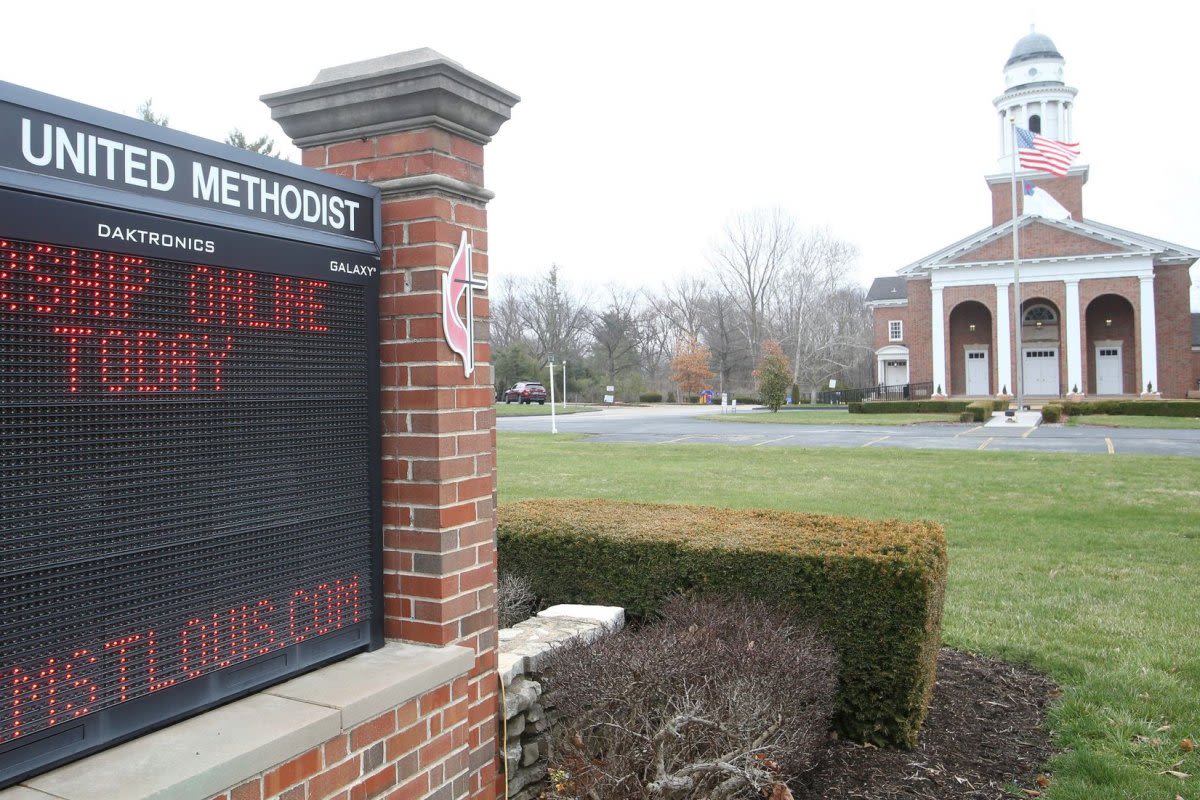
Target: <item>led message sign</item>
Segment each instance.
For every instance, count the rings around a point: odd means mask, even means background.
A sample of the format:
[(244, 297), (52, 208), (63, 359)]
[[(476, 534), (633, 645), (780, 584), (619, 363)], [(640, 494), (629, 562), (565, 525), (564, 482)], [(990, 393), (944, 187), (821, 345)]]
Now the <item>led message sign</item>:
[[(375, 189), (304, 169), (230, 151), (168, 132), (0, 83), (0, 587), (0, 786), (382, 641), (378, 487), (377, 219), (359, 212), (378, 207)], [(216, 179), (216, 194), (203, 190), (200, 205), (169, 198), (186, 165)], [(238, 173), (243, 217), (202, 205), (222, 197), (225, 170)], [(308, 203), (317, 219), (307, 232), (288, 213)], [(132, 196), (125, 186), (100, 186), (114, 176), (146, 181)], [(278, 195), (281, 220), (268, 220), (275, 209), (262, 195)], [(145, 198), (161, 190), (161, 214)]]

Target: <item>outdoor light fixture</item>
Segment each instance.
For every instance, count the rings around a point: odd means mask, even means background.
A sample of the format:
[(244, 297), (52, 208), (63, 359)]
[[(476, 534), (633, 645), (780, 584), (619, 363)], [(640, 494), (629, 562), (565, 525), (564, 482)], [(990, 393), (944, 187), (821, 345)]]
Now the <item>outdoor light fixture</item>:
[(1105, 327), (1112, 327), (1113, 320), (1110, 318), (1106, 318), (1105, 321)]
[(1036, 321), (1035, 326), (1039, 329), (1043, 327), (1043, 322), (1039, 320), (1040, 321)]
[(976, 324), (972, 323), (968, 325), (970, 333), (971, 332), (975, 332), (976, 328)]

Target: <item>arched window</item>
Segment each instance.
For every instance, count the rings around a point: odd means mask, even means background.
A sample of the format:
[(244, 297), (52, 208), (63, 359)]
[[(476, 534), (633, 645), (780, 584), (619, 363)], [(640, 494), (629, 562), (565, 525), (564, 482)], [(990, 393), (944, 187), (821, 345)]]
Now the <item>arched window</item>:
[(1026, 309), (1023, 318), (1023, 324), (1027, 326), (1042, 327), (1045, 325), (1057, 324), (1058, 319), (1054, 309), (1047, 305), (1040, 304), (1030, 306)]
[(1041, 121), (1040, 116), (1035, 114), (1029, 118), (1029, 129), (1032, 133), (1041, 134)]

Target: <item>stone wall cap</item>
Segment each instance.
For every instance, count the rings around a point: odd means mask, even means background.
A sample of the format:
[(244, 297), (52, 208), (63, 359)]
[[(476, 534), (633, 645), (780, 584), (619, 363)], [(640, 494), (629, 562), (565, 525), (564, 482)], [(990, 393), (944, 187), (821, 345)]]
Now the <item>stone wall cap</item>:
[(623, 629), (625, 620), (623, 607), (573, 604), (559, 604), (548, 608), (538, 613), (539, 618), (564, 618), (579, 619), (602, 624), (611, 631)]
[(272, 116), (298, 146), (310, 146), (436, 125), (485, 144), (510, 117), (512, 108), (521, 98), (464, 68), (460, 64), (433, 50), (422, 48), (320, 70), (314, 82), (306, 86), (263, 95), (260, 99), (272, 109)]
[(208, 797), (301, 754), (364, 721), (467, 674), (476, 661), (472, 650), (457, 646), (438, 648), (389, 641), (383, 648), (346, 659), (34, 777), (26, 779), (21, 785), (0, 791), (0, 800), (40, 800), (47, 796), (60, 800), (167, 800)]

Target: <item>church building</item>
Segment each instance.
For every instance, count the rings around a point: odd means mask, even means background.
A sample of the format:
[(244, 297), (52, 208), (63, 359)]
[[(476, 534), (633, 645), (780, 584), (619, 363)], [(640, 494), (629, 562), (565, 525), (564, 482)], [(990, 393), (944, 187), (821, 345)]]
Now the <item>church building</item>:
[[(873, 316), (877, 383), (887, 386), (929, 384), (929, 392), (962, 397), (1016, 394), (1016, 358), (1022, 359), (1024, 397), (1147, 395), (1178, 399), (1200, 387), (1200, 323), (1190, 315), (1190, 267), (1200, 256), (1200, 251), (1089, 219), (1084, 215), (1083, 192), (1090, 167), (1077, 160), (1062, 177), (1017, 167), (1019, 294), (1014, 286), (1012, 189), (1013, 125), (1061, 142), (1078, 142), (1073, 122), (1076, 89), (1064, 82), (1064, 60), (1049, 37), (1036, 31), (1018, 40), (1004, 68), (1006, 91), (995, 100), (998, 159), (994, 173), (984, 176), (992, 196), (992, 225), (873, 282), (866, 299)], [(1013, 308), (1020, 297), (1020, 354)]]

